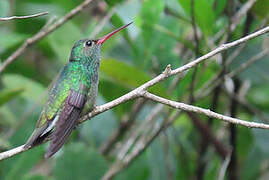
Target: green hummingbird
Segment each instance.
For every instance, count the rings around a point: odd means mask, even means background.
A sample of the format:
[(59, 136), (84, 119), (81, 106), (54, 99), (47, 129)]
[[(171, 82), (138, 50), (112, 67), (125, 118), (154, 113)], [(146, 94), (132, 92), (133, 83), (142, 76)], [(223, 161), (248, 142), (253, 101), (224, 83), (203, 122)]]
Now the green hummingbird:
[(34, 131), (24, 146), (28, 148), (38, 145), (46, 140), (50, 140), (50, 145), (45, 155), (45, 158), (49, 158), (59, 150), (67, 140), (73, 130), (77, 124), (80, 117), (94, 108), (96, 101), (98, 90), (98, 76), (100, 60), (100, 53), (101, 45), (108, 39), (116, 33), (130, 25), (132, 22), (121, 27), (99, 39), (94, 40), (86, 39), (77, 41), (72, 48), (68, 63), (63, 68), (56, 79), (55, 83), (51, 87), (48, 98), (37, 123)]

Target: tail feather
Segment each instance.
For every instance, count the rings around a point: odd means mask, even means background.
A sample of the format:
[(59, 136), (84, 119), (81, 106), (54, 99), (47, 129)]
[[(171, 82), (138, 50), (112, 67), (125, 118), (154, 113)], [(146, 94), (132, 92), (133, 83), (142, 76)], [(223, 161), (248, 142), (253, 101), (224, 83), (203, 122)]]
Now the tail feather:
[(45, 130), (46, 132), (46, 130), (48, 126), (49, 125), (45, 125), (45, 126), (35, 129), (31, 136), (30, 137), (25, 144), (25, 148), (26, 147), (28, 148), (33, 147), (40, 144), (49, 136), (50, 132), (49, 130), (46, 134), (42, 135)]
[(35, 129), (31, 136), (30, 137), (27, 141), (25, 145), (27, 148), (35, 146), (40, 144), (51, 137), (52, 132), (57, 121), (59, 117), (60, 116), (55, 116), (52, 120), (48, 121), (47, 122), (47, 123), (40, 127)]
[[(45, 155), (45, 158), (48, 158), (55, 154), (64, 144), (67, 140), (77, 123), (77, 119), (79, 118), (81, 110), (80, 110), (76, 108), (72, 107), (72, 111), (67, 119), (64, 119), (60, 117), (59, 123), (56, 124), (56, 128), (54, 133), (53, 134), (52, 139), (50, 143), (50, 146), (48, 150)], [(63, 120), (65, 120), (64, 122), (60, 122)]]

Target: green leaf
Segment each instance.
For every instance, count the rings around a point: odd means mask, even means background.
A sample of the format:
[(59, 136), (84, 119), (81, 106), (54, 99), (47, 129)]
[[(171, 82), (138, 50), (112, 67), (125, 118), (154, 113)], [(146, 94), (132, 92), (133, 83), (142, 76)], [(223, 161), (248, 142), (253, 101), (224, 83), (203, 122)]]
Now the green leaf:
[(3, 81), (4, 87), (6, 87), (8, 89), (22, 89), (24, 90), (21, 94), (24, 98), (29, 99), (35, 102), (39, 102), (42, 97), (43, 94), (44, 96), (45, 89), (42, 85), (32, 80), (22, 76), (14, 74), (7, 74), (3, 77)]
[(217, 17), (221, 15), (221, 14), (224, 10), (226, 6), (227, 0), (220, 0), (216, 1), (215, 9), (214, 13), (215, 11), (215, 16)]
[[(152, 79), (149, 75), (139, 69), (138, 68), (124, 62), (114, 59), (106, 59), (104, 60), (103, 60), (100, 67), (100, 71), (104, 73), (107, 77), (107, 78), (112, 80), (113, 81), (117, 84), (121, 84), (121, 85), (130, 89), (136, 88), (137, 87)], [(165, 89), (163, 88), (161, 84), (156, 84), (156, 85), (150, 88), (149, 88), (152, 93), (165, 97), (167, 96)]]
[(266, 18), (268, 16), (269, 8), (269, 1), (267, 0), (260, 0), (258, 1), (254, 4), (254, 5), (252, 9), (258, 16), (262, 18)]
[[(193, 1), (195, 2), (194, 5), (195, 18), (196, 22), (201, 29), (204, 34), (206, 35), (210, 35), (212, 32), (215, 19), (215, 15), (213, 11), (211, 3), (207, 0), (201, 0), (197, 1)], [(191, 18), (191, 1), (189, 0), (178, 0), (178, 1), (182, 7), (185, 11), (185, 12), (189, 17), (190, 20)]]
[(7, 89), (0, 91), (0, 106), (4, 104), (14, 98), (19, 95), (23, 92), (23, 89), (21, 88), (17, 88), (13, 89), (9, 89), (9, 90)]
[(56, 180), (58, 179), (61, 180), (63, 179), (68, 180), (78, 179), (83, 180), (96, 179), (100, 179), (106, 171), (108, 166), (105, 160), (95, 149), (91, 148), (87, 148), (84, 144), (80, 143), (73, 143), (66, 146), (65, 146), (63, 154), (56, 158), (56, 162), (54, 167), (53, 170), (53, 176), (54, 174)]

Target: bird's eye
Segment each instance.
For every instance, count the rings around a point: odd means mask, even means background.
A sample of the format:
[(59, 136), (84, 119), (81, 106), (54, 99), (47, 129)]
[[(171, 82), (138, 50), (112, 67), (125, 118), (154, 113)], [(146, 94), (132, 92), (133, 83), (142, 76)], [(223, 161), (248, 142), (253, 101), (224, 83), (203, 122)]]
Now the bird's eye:
[(92, 41), (90, 40), (88, 42), (87, 40), (85, 44), (87, 45), (85, 46), (92, 46)]

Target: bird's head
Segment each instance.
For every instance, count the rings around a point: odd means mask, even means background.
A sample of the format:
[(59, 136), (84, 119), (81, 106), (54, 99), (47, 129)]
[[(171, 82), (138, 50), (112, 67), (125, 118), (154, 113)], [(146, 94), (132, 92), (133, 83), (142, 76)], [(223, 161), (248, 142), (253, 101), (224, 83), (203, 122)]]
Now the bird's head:
[(110, 33), (99, 39), (94, 40), (86, 39), (78, 40), (74, 45), (72, 49), (71, 54), (69, 61), (70, 62), (80, 61), (85, 59), (90, 60), (99, 60), (100, 58), (100, 53), (101, 45), (107, 40), (115, 34), (125, 28), (131, 24), (132, 24), (132, 22), (119, 28)]

